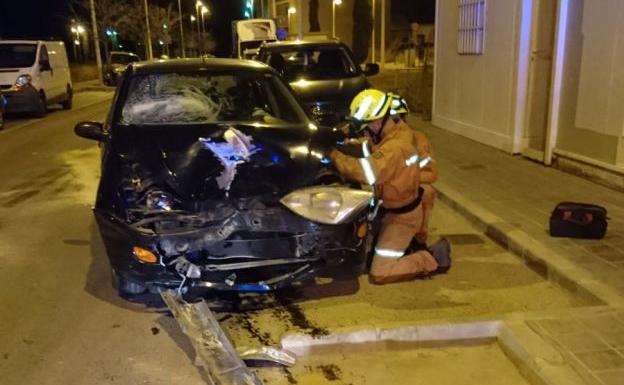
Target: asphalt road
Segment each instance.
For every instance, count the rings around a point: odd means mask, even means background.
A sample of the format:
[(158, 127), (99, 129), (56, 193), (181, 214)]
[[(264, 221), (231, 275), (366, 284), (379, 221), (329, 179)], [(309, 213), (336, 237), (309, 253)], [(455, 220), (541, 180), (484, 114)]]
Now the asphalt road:
[[(73, 135), (73, 126), (79, 121), (104, 119), (112, 94), (103, 92), (84, 92), (76, 95), (73, 111), (54, 110), (44, 119), (9, 119), (6, 129), (0, 132), (0, 385), (90, 384), (206, 384), (206, 377), (194, 365), (194, 350), (175, 322), (163, 309), (128, 302), (118, 297), (111, 286), (108, 262), (91, 213), (99, 174), (99, 150), (96, 144)], [(455, 265), (448, 275), (431, 280), (378, 287), (369, 285), (365, 276), (355, 280), (320, 282), (319, 286), (297, 292), (298, 298), (267, 298), (265, 310), (249, 310), (223, 316), (223, 325), (237, 345), (277, 344), (281, 335), (289, 331), (314, 332), (361, 325), (416, 322), (447, 322), (453, 319), (493, 318), (504, 313), (584, 305), (552, 285), (480, 234), (467, 222), (442, 204), (438, 204), (433, 222), (433, 236), (448, 235), (454, 243)], [(274, 383), (314, 383), (301, 367), (293, 371), (295, 378), (285, 372), (262, 372), (260, 376)]]

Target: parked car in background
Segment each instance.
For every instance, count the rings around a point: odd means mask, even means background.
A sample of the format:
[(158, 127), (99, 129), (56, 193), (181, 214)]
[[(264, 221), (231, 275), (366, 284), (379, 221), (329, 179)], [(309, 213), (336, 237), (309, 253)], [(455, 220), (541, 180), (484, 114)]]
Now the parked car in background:
[(127, 52), (113, 51), (109, 53), (107, 60), (103, 69), (103, 78), (106, 85), (112, 86), (116, 85), (117, 80), (125, 70), (129, 64), (140, 61), (139, 56), (133, 53)]
[(266, 292), (339, 269), (342, 274), (363, 267), (370, 243), (367, 219), (373, 193), (346, 187), (326, 156), (339, 137), (338, 131), (316, 126), (308, 117), (284, 81), (270, 67), (254, 61), (213, 58), (143, 62), (130, 65), (117, 88), (106, 123), (85, 122), (77, 125), (75, 131), (80, 136), (98, 141), (104, 146), (101, 177), (94, 211), (120, 294), (136, 294), (170, 288), (244, 292)]
[(65, 44), (61, 41), (13, 40), (0, 40), (0, 87), (6, 99), (5, 113), (32, 113), (38, 117), (42, 117), (46, 114), (48, 105), (59, 103), (66, 109), (72, 109), (73, 91)]
[(316, 120), (321, 124), (331, 126), (338, 124), (348, 115), (350, 102), (355, 95), (365, 89), (370, 87), (367, 77), (379, 73), (379, 67), (375, 64), (367, 64), (366, 69), (362, 70), (354, 61), (350, 49), (342, 42), (335, 40), (323, 41), (286, 41), (262, 44), (257, 58), (271, 66), (286, 79)]

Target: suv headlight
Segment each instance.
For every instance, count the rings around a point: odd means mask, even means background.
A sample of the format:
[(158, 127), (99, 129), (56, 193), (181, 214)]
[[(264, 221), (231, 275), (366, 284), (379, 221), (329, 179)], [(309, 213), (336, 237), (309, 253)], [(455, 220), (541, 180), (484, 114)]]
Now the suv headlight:
[(282, 198), (280, 202), (297, 214), (307, 219), (317, 222), (327, 224), (338, 224), (347, 222), (369, 205), (373, 196), (371, 192), (352, 189), (340, 186), (315, 186), (294, 191)]
[(18, 89), (26, 86), (31, 83), (32, 78), (31, 77), (30, 75), (26, 74), (22, 75), (21, 75), (16, 79), (15, 84), (15, 88), (19, 88)]

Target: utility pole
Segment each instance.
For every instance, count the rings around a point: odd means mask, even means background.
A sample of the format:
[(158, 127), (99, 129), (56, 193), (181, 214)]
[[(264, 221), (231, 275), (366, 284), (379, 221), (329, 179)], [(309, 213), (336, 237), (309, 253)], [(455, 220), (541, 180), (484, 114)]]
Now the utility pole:
[(149, 13), (147, 0), (144, 0), (144, 4), (146, 23), (147, 48), (147, 52), (148, 60), (152, 60), (153, 58), (152, 44), (150, 27), (149, 20)]
[(383, 69), (385, 62), (385, 46), (386, 40), (385, 42), (386, 16), (386, 0), (381, 0), (381, 39), (380, 37), (381, 43), (380, 41), (381, 47), (380, 49), (381, 51), (380, 65)]
[(99, 85), (103, 85), (102, 63), (99, 44), (98, 29), (96, 19), (94, 0), (90, 0), (91, 14), (92, 25), (94, 40), (94, 44), (96, 60), (98, 69), (98, 73)]
[(375, 26), (376, 22), (375, 17), (375, 0), (372, 0), (372, 37), (371, 41), (372, 41), (371, 62), (375, 64), (375, 56), (376, 58), (375, 51)]
[(303, 40), (304, 31), (303, 18), (303, 0), (297, 0), (297, 14), (298, 34), (298, 38), (299, 40)]
[(181, 44), (182, 56), (184, 58), (186, 58), (185, 48), (184, 33), (183, 29), (184, 19), (182, 15), (181, 0), (178, 0), (179, 15), (180, 33)]

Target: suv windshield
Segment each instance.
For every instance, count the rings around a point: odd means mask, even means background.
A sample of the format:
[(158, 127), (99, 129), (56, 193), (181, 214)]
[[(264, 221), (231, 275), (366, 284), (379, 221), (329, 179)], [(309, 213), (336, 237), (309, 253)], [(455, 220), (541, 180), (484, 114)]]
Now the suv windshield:
[(0, 44), (0, 68), (18, 68), (31, 67), (35, 62), (37, 48), (37, 44)]
[(124, 64), (124, 65), (135, 62), (139, 61), (139, 59), (137, 56), (128, 54), (111, 54), (111, 57), (110, 62), (113, 64)]
[(270, 74), (247, 71), (230, 71), (226, 72), (202, 71), (201, 72), (165, 73), (142, 75), (135, 76), (131, 79), (127, 96), (122, 108), (119, 125), (179, 124), (187, 124), (231, 122), (278, 124), (301, 124), (305, 119), (305, 114), (289, 91), (279, 78)]
[(277, 50), (272, 50), (265, 54), (265, 62), (275, 69), (286, 78), (289, 82), (298, 79), (303, 78), (307, 80), (322, 80), (355, 77), (358, 73), (356, 67), (345, 50), (340, 47), (311, 47), (301, 46)]

